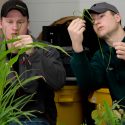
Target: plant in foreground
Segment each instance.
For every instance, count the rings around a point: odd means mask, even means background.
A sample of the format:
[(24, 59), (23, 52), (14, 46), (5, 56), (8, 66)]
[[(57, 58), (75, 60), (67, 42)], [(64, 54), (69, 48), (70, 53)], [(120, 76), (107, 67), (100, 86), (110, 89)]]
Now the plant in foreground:
[[(26, 48), (22, 48), (19, 50), (17, 55), (9, 60), (7, 60), (7, 54), (8, 54), (17, 49), (19, 48), (12, 48), (8, 50), (6, 50), (6, 44), (14, 42), (18, 40), (19, 39), (14, 38), (10, 40), (7, 40), (9, 41), (4, 40), (0, 42), (0, 125), (7, 125), (12, 122), (18, 123), (19, 125), (23, 125), (22, 124), (19, 120), (20, 117), (22, 116), (28, 118), (29, 120), (31, 116), (34, 117), (35, 117), (32, 113), (37, 111), (31, 110), (33, 111), (24, 111), (22, 110), (25, 105), (30, 101), (33, 101), (32, 98), (35, 93), (28, 96), (24, 95), (20, 97), (15, 98), (15, 93), (16, 95), (17, 90), (24, 86), (31, 81), (36, 79), (43, 78), (42, 76), (34, 76), (29, 78), (25, 80), (20, 80), (21, 75), (19, 76), (16, 71), (11, 71), (11, 69), (13, 65), (18, 59), (19, 56), (29, 49), (33, 48), (31, 47), (36, 47), (46, 49), (47, 52), (46, 46), (47, 47), (53, 47), (67, 54), (61, 47), (47, 44), (40, 42), (35, 42), (31, 44), (27, 47)], [(12, 75), (10, 74), (14, 74), (13, 77), (8, 77)]]
[(95, 123), (95, 125), (123, 125), (125, 122), (125, 114), (122, 108), (121, 110), (120, 107), (118, 103), (119, 102), (114, 102), (113, 106), (112, 107), (108, 105), (108, 104), (105, 100), (103, 104), (104, 105), (98, 104), (96, 109), (92, 112), (92, 118), (94, 119)]

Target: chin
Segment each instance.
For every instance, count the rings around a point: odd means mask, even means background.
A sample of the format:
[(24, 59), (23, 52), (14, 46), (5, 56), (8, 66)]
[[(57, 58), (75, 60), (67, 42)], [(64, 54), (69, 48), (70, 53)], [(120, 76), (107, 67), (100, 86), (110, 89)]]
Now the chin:
[(104, 38), (104, 35), (98, 34), (100, 35), (96, 35), (100, 38)]
[(107, 35), (104, 33), (99, 33), (96, 35), (100, 38), (103, 38)]

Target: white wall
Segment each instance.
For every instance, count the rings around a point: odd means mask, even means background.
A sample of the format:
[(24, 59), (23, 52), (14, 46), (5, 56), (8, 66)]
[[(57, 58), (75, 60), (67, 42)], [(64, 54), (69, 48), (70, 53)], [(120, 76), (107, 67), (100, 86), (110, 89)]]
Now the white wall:
[[(82, 12), (84, 8), (85, 9), (91, 8), (90, 7), (90, 6), (97, 2), (104, 2), (101, 0), (24, 0), (27, 4), (29, 8), (30, 16), (31, 23), (30, 28), (31, 31), (34, 36), (37, 37), (42, 30), (42, 26), (47, 25), (49, 25), (56, 20), (62, 17), (67, 16), (72, 16), (74, 11), (79, 15), (80, 13), (78, 11)], [(121, 15), (123, 19), (122, 23), (125, 27), (125, 13), (124, 8), (125, 4), (125, 0), (105, 0), (105, 2), (108, 2), (115, 5), (118, 9), (121, 14)]]
[[(32, 33), (36, 38), (42, 30), (42, 26), (49, 25), (54, 22), (54, 21), (66, 16), (72, 16), (74, 11), (75, 11), (79, 16), (81, 11), (82, 13), (83, 9), (87, 9), (91, 7), (90, 6), (97, 2), (104, 2), (101, 0), (22, 0), (25, 1), (29, 9), (30, 19), (31, 23), (30, 25), (30, 29)], [(124, 27), (125, 25), (125, 10), (124, 12), (125, 4), (125, 0), (105, 0), (103, 1), (108, 2), (115, 5), (118, 9), (121, 14), (122, 18), (123, 18), (122, 23)], [(0, 3), (4, 3), (2, 2), (7, 0), (0, 0)]]
[(76, 8), (78, 11), (79, 7), (79, 4), (80, 6), (79, 0), (24, 0), (29, 8), (30, 18), (31, 23), (30, 25), (30, 29), (32, 33), (36, 38), (42, 30), (42, 26), (47, 25), (49, 25), (54, 22), (54, 21), (66, 16), (70, 16), (73, 15), (73, 12)]

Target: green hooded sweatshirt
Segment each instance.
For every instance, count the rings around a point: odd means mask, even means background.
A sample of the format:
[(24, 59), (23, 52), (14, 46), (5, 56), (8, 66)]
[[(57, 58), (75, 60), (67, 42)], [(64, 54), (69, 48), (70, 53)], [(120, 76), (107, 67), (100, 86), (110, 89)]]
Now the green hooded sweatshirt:
[[(123, 99), (125, 96), (125, 60), (118, 59), (116, 56), (116, 52), (114, 48), (109, 47), (106, 43), (103, 43), (102, 48), (102, 52), (99, 50), (95, 53), (91, 60), (89, 61), (86, 55), (86, 52), (84, 51), (80, 53), (74, 53), (71, 59), (71, 67), (73, 71), (75, 76), (76, 76), (78, 85), (85, 90), (89, 90), (89, 91), (98, 89), (104, 87), (108, 87), (110, 91), (111, 96), (113, 101), (118, 101), (122, 99), (123, 100), (119, 103), (125, 106), (125, 99)], [(125, 42), (125, 38), (124, 37), (123, 42)]]

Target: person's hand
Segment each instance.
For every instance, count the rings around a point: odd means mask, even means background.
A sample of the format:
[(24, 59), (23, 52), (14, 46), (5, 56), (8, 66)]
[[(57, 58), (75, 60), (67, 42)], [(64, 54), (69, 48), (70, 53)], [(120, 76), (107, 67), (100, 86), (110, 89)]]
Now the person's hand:
[(117, 58), (125, 60), (125, 43), (123, 42), (114, 42), (113, 45), (114, 49), (115, 48), (117, 56)]
[[(27, 47), (31, 47), (31, 45), (29, 44), (33, 43), (32, 37), (29, 35), (20, 35), (16, 37), (19, 39), (19, 40), (13, 43), (13, 45), (15, 48), (19, 48), (19, 49)], [(32, 48), (28, 50), (27, 49), (26, 54), (28, 54), (29, 55), (33, 53), (34, 49)]]
[(76, 52), (82, 52), (83, 50), (82, 41), (83, 43), (83, 33), (85, 30), (85, 21), (79, 18), (76, 18), (78, 19), (73, 20), (68, 27), (68, 30), (72, 43), (73, 50)]

